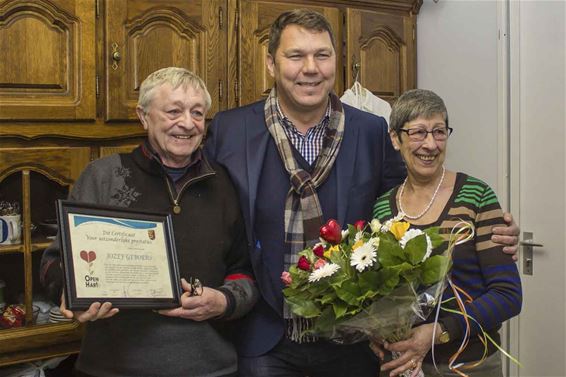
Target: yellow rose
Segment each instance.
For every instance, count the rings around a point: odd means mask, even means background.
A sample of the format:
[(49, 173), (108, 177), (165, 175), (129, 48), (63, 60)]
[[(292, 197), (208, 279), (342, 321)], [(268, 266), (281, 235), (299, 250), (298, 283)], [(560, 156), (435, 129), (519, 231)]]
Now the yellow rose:
[(356, 241), (352, 246), (352, 251), (353, 251), (360, 247), (364, 245), (364, 241), (360, 239), (361, 240)]
[(410, 225), (408, 222), (402, 221), (398, 221), (400, 222), (395, 222), (391, 225), (390, 230), (390, 232), (394, 235), (397, 240), (400, 240), (404, 235), (408, 229), (409, 229)]
[(332, 253), (338, 251), (339, 251), (339, 245), (333, 245), (328, 249), (324, 251), (324, 257), (329, 259)]

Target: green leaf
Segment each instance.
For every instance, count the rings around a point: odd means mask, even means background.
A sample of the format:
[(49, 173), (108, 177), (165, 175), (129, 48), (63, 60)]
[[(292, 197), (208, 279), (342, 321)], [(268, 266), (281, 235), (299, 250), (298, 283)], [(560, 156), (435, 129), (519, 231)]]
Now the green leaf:
[(450, 261), (449, 258), (443, 255), (437, 255), (429, 258), (424, 262), (421, 268), (421, 272), (422, 280), (423, 284), (430, 285), (435, 283), (439, 281), (444, 277), (449, 266)]
[(359, 285), (355, 282), (348, 280), (343, 283), (340, 287), (336, 289), (336, 293), (339, 298), (345, 302), (350, 305), (358, 305), (361, 301), (361, 293)]
[(408, 260), (412, 265), (416, 265), (421, 262), (426, 253), (427, 247), (426, 237), (425, 233), (415, 237), (408, 241), (405, 247), (404, 251), (406, 255)]
[(318, 318), (316, 319), (314, 327), (315, 331), (324, 333), (330, 331), (333, 327), (336, 321), (335, 313), (333, 307), (329, 306), (323, 310)]
[(316, 305), (314, 301), (301, 299), (302, 298), (294, 297), (286, 297), (286, 301), (290, 308), (293, 313), (299, 316), (306, 318), (312, 318), (317, 317), (321, 314), (320, 308)]
[(424, 230), (424, 232), (428, 235), (431, 240), (431, 242), (433, 249), (436, 248), (441, 245), (445, 241), (443, 237), (439, 234), (439, 227), (432, 227)]
[(361, 296), (361, 301), (363, 302), (374, 297), (378, 294), (378, 271), (368, 270), (360, 274), (359, 277), (358, 283), (361, 291), (365, 293)]
[(334, 291), (323, 295), (319, 300), (320, 304), (325, 305), (330, 304), (337, 299), (337, 296), (335, 292)]
[(340, 300), (336, 300), (332, 305), (332, 306), (336, 319), (343, 317), (346, 313), (348, 308), (348, 305), (344, 302)]
[(378, 284), (378, 290), (379, 294), (384, 296), (390, 293), (399, 283), (399, 269), (391, 268), (384, 268), (377, 272)]
[(380, 242), (379, 247), (377, 253), (379, 263), (384, 267), (393, 266), (403, 263), (405, 259), (404, 251), (403, 250), (396, 239), (391, 235), (387, 234), (380, 238)]

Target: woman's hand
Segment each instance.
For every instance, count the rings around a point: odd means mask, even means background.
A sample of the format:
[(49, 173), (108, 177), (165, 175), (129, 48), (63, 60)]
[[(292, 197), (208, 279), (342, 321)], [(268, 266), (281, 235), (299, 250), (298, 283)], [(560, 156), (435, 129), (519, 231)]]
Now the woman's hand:
[[(424, 358), (431, 348), (435, 323), (430, 323), (419, 326), (413, 329), (410, 339), (391, 344), (384, 344), (387, 350), (401, 353), (400, 357), (382, 365), (382, 370), (392, 370), (390, 376), (396, 376), (408, 370), (413, 370), (413, 376), (416, 375), (421, 366)], [(439, 329), (436, 330), (438, 334)]]
[(370, 338), (370, 342), (369, 346), (372, 351), (374, 352), (374, 354), (378, 356), (380, 360), (383, 360), (385, 356), (384, 345), (380, 342), (375, 339)]
[(190, 285), (185, 279), (181, 279), (182, 288), (185, 291), (181, 297), (181, 307), (158, 311), (160, 314), (168, 316), (177, 317), (198, 321), (202, 321), (223, 315), (227, 307), (227, 300), (225, 295), (221, 292), (215, 289), (203, 286), (201, 295), (192, 295), (192, 289)]
[(78, 321), (82, 323), (89, 321), (95, 321), (99, 319), (104, 319), (109, 318), (113, 316), (119, 312), (119, 308), (112, 308), (112, 303), (108, 302), (103, 303), (97, 302), (92, 303), (87, 311), (76, 311), (74, 312), (66, 309), (66, 305), (65, 301), (64, 294), (62, 294), (61, 301), (60, 310), (63, 316), (69, 319), (75, 318)]

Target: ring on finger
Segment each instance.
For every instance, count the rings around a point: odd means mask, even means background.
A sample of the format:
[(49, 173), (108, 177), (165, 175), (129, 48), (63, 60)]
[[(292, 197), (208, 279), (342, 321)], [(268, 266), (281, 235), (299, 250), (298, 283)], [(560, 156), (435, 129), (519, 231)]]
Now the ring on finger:
[(412, 369), (415, 369), (417, 366), (417, 362), (413, 359), (410, 360)]

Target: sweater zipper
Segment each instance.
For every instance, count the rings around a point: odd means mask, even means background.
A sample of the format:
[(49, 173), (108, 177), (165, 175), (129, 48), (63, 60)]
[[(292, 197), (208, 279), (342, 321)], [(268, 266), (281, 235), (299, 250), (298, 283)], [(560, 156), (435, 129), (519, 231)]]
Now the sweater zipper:
[(168, 188), (169, 196), (170, 194), (170, 199), (173, 205), (173, 213), (177, 215), (181, 213), (181, 207), (179, 203), (179, 199), (186, 187), (193, 183), (201, 180), (207, 177), (216, 174), (214, 173), (209, 173), (193, 178), (184, 183), (175, 197), (171, 185), (169, 176), (165, 176), (166, 183)]

